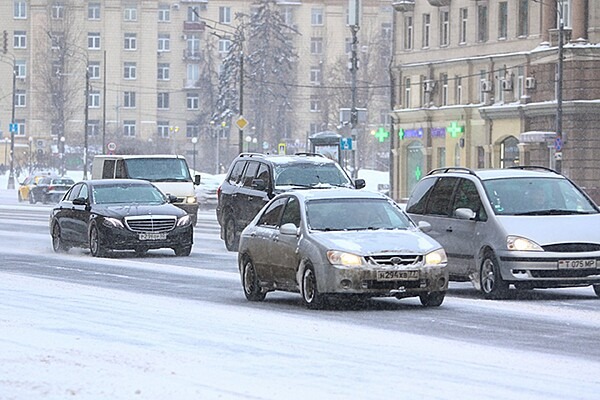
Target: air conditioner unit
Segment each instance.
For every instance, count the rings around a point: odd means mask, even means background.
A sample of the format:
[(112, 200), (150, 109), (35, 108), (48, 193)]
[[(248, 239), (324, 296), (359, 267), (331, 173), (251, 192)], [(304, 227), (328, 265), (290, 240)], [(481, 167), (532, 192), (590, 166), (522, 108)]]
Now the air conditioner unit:
[(433, 80), (425, 80), (424, 83), (424, 91), (429, 93), (433, 91), (435, 87), (435, 81)]
[(530, 89), (534, 89), (536, 84), (535, 78), (533, 77), (527, 77), (525, 80), (525, 88)]
[(491, 82), (487, 80), (482, 79), (480, 82), (481, 86), (481, 91), (484, 92), (491, 92), (492, 88)]
[(505, 91), (512, 91), (513, 89), (513, 87), (512, 80), (508, 79), (502, 79), (501, 82), (502, 90)]

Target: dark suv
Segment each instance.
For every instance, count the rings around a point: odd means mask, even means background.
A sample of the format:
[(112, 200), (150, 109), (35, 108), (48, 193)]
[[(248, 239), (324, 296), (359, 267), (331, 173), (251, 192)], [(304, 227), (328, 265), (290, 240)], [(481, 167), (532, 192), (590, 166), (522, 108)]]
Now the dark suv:
[(295, 155), (269, 155), (250, 153), (242, 153), (231, 163), (226, 177), (218, 190), (218, 205), (216, 211), (218, 221), (221, 227), (221, 237), (225, 242), (226, 248), (230, 251), (237, 251), (240, 233), (268, 201), (278, 193), (289, 190), (307, 188), (319, 188), (346, 187), (360, 189), (366, 185), (363, 179), (353, 181), (343, 169), (334, 161), (318, 154), (306, 153), (299, 153)]

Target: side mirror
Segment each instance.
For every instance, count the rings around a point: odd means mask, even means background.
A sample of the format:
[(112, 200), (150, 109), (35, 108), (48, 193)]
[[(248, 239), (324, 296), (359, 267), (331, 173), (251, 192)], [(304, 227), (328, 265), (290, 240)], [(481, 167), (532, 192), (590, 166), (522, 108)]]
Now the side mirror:
[(79, 198), (75, 198), (72, 203), (75, 205), (83, 206), (88, 204), (86, 199), (82, 197), (77, 197)]
[(298, 228), (292, 223), (286, 223), (280, 227), (280, 230), (281, 234), (288, 235), (293, 235), (295, 236), (299, 234), (299, 228)]
[(364, 179), (356, 179), (354, 182), (355, 188), (357, 189), (361, 189), (365, 187), (366, 185), (366, 183)]
[(432, 228), (431, 224), (429, 222), (423, 221), (419, 221), (417, 225), (420, 230), (425, 233), (430, 232)]
[(169, 203), (173, 203), (177, 202), (177, 196), (171, 194), (167, 194), (167, 198)]
[(470, 220), (475, 219), (476, 215), (476, 213), (472, 210), (468, 208), (459, 208), (455, 210), (454, 214), (457, 218), (461, 219)]
[(252, 188), (260, 191), (264, 191), (265, 190), (267, 186), (266, 182), (262, 179), (253, 179), (252, 184)]
[(198, 186), (199, 184), (200, 186), (201, 176), (198, 174), (194, 176), (194, 185)]

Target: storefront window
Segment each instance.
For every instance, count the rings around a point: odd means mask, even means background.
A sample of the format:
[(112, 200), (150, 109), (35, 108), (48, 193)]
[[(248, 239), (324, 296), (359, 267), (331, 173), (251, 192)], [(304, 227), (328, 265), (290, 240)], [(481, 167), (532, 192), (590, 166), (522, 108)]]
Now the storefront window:
[(423, 160), (423, 145), (419, 142), (415, 141), (408, 145), (407, 150), (407, 168), (405, 174), (406, 174), (407, 190), (407, 194), (410, 194), (416, 184), (427, 171), (424, 171)]
[(511, 136), (503, 140), (500, 145), (500, 168), (506, 168), (519, 165), (519, 150), (518, 145), (519, 141), (515, 137)]

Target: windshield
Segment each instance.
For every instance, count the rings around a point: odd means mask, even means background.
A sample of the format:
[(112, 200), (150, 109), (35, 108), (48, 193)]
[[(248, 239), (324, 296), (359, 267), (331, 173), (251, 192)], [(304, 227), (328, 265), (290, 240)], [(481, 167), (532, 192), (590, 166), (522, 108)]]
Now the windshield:
[(113, 185), (106, 185), (94, 186), (92, 190), (92, 198), (94, 204), (162, 204), (166, 202), (164, 195), (155, 187), (151, 185), (127, 184), (117, 184)]
[(337, 164), (329, 163), (296, 163), (292, 164), (278, 165), (274, 166), (275, 182), (275, 186), (289, 186), (312, 187), (321, 185), (334, 186), (353, 187), (352, 182), (344, 172)]
[(135, 158), (126, 160), (126, 165), (129, 178), (136, 179), (142, 179), (154, 182), (169, 181), (187, 181), (191, 182), (192, 180), (186, 161), (180, 158)]
[(412, 226), (408, 217), (401, 211), (397, 205), (385, 199), (371, 199), (361, 198), (359, 199), (338, 199), (312, 200), (307, 203), (306, 207), (308, 224), (311, 229), (318, 230), (357, 230), (380, 229), (406, 229)]
[(483, 184), (495, 214), (500, 215), (520, 215), (585, 214), (598, 213), (596, 207), (586, 198), (582, 192), (567, 179), (545, 178), (514, 178), (506, 179), (485, 180)]

